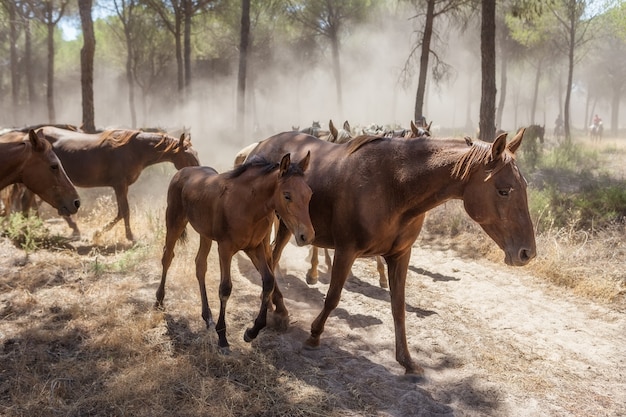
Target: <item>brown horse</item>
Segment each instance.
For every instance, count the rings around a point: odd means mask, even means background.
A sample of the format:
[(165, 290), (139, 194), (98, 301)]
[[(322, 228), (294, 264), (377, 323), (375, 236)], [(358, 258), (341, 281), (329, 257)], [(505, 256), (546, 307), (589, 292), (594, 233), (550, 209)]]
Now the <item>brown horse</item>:
[(57, 209), (60, 215), (68, 215), (76, 213), (81, 204), (76, 190), (67, 175), (62, 164), (50, 145), (44, 138), (42, 133), (31, 130), (27, 134), (21, 133), (0, 138), (0, 190), (14, 183), (22, 183), (30, 190), (39, 196), (45, 201)]
[[(151, 133), (134, 130), (109, 130), (95, 134), (90, 134), (51, 127), (45, 127), (41, 130), (63, 164), (70, 179), (79, 187), (112, 187), (115, 193), (118, 209), (117, 216), (104, 227), (103, 232), (110, 230), (119, 220), (124, 219), (126, 238), (131, 241), (135, 241), (130, 225), (130, 213), (128, 201), (128, 189), (139, 177), (144, 168), (162, 162), (172, 162), (177, 169), (199, 165), (198, 155), (184, 134), (178, 139), (162, 133)], [(73, 220), (67, 217), (68, 224), (72, 227), (75, 235), (79, 235), (78, 228)]]
[[(504, 133), (492, 143), (437, 138), (387, 139), (375, 136), (361, 136), (344, 145), (331, 144), (298, 132), (284, 132), (263, 141), (250, 153), (275, 160), (280, 154), (289, 152), (296, 157), (310, 151), (313, 155), (306, 179), (313, 192), (310, 207), (310, 214), (316, 233), (314, 245), (335, 249), (330, 284), (323, 309), (311, 325), (311, 334), (304, 345), (311, 348), (318, 347), (326, 320), (339, 303), (342, 290), (353, 262), (358, 257), (380, 255), (387, 261), (392, 311), (396, 336), (396, 359), (406, 370), (406, 374), (423, 375), (423, 369), (413, 362), (407, 346), (405, 324), (405, 284), (412, 246), (421, 229), (427, 211), (451, 199), (462, 199), (466, 211), (504, 251), (506, 263), (510, 265), (526, 265), (536, 254), (534, 230), (528, 209), (526, 182), (516, 166), (515, 153), (521, 144), (524, 131), (522, 129), (508, 145)], [(275, 266), (289, 238), (289, 231), (281, 224), (278, 231), (272, 258)]]
[(214, 323), (208, 304), (205, 283), (208, 256), (213, 240), (217, 241), (220, 261), (220, 284), (219, 288), (220, 312), (216, 327), (219, 347), (227, 348), (225, 315), (226, 305), (232, 289), (230, 270), (232, 257), (242, 249), (251, 260), (262, 276), (262, 289), (261, 306), (253, 327), (246, 330), (243, 338), (248, 342), (255, 338), (265, 325), (271, 296), (276, 308), (276, 314), (286, 327), (288, 314), (283, 302), (279, 289), (275, 287), (275, 279), (271, 263), (271, 251), (269, 236), (276, 213), (295, 237), (298, 245), (310, 244), (315, 234), (308, 212), (311, 190), (304, 180), (304, 173), (308, 166), (310, 157), (308, 152), (299, 163), (291, 163), (289, 154), (284, 155), (279, 163), (268, 162), (262, 157), (252, 158), (242, 165), (227, 173), (219, 174), (210, 167), (192, 167), (182, 169), (174, 175), (168, 190), (166, 217), (166, 239), (162, 260), (163, 267), (161, 281), (156, 294), (156, 307), (162, 307), (165, 293), (166, 275), (173, 258), (175, 242), (183, 236), (188, 221), (200, 235), (200, 244), (196, 258), (196, 275), (199, 283), (202, 305), (202, 316), (208, 328)]
[[(387, 132), (383, 132), (379, 135), (389, 138), (403, 138), (407, 139), (414, 138), (423, 138), (430, 137), (430, 129), (432, 122), (424, 127), (418, 127), (412, 120), (410, 123), (410, 129), (404, 129), (396, 131)], [(316, 284), (319, 277), (318, 264), (319, 266), (319, 248), (316, 246), (312, 246), (310, 255), (311, 261), (311, 266), (306, 275), (306, 280), (308, 284)], [(375, 258), (377, 266), (377, 271), (379, 275), (379, 285), (383, 288), (388, 288), (388, 281), (385, 272), (385, 266), (382, 257), (376, 254)], [(324, 248), (325, 262), (328, 271), (332, 271), (332, 261), (329, 253), (328, 248)], [(350, 127), (347, 121), (344, 121), (344, 131), (350, 132)], [(350, 133), (341, 135), (347, 137), (349, 141), (355, 138), (349, 134)], [(330, 126), (332, 134), (336, 137), (341, 137), (334, 133), (331, 119)], [(249, 153), (255, 148), (251, 148), (246, 152)]]

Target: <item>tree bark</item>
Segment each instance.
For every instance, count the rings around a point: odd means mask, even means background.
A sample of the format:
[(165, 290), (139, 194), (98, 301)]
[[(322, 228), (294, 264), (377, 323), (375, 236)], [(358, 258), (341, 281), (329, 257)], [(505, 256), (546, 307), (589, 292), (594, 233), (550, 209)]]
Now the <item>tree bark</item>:
[(495, 45), (496, 29), (495, 20), (496, 4), (495, 0), (482, 0), (482, 7), (481, 32), (481, 47), (482, 91), (481, 98), (479, 128), (480, 130), (480, 139), (487, 141), (493, 141), (495, 138), (495, 101), (497, 89), (496, 88), (496, 60)]
[(414, 120), (420, 120), (424, 116), (424, 101), (426, 90), (426, 83), (430, 53), (430, 46), (433, 32), (435, 8), (435, 0), (428, 0), (427, 4), (426, 17), (422, 40), (420, 60), (420, 66), (418, 80), (418, 85), (416, 95), (415, 109), (414, 116)]
[(496, 127), (502, 129), (502, 123), (503, 111), (505, 104), (506, 100), (507, 88), (507, 72), (508, 56), (503, 50), (501, 54), (500, 83), (500, 93), (499, 97), (497, 110), (496, 115)]
[(83, 46), (81, 50), (81, 78), (82, 96), (83, 130), (88, 133), (93, 133), (96, 131), (95, 126), (94, 94), (93, 87), (94, 58), (96, 43), (92, 15), (92, 0), (78, 0), (79, 10), (83, 35)]
[[(48, 52), (47, 61), (47, 88), (46, 92), (48, 113), (48, 122), (52, 124), (56, 123), (56, 117), (54, 101), (54, 32), (55, 24), (50, 21), (47, 23), (47, 48)], [(52, 19), (51, 10), (50, 11), (50, 20)]]
[(247, 58), (249, 43), (250, 21), (250, 6), (251, 0), (242, 0), (241, 4), (242, 8), (241, 17), (240, 42), (239, 61), (237, 93), (237, 126), (245, 130), (245, 100), (247, 68)]

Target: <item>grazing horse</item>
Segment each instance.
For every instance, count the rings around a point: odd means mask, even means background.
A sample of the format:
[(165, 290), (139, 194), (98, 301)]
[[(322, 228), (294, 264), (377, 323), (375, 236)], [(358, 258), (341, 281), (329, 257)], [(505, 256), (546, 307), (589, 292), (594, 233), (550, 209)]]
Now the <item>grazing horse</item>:
[(22, 183), (30, 190), (58, 210), (59, 214), (64, 216), (76, 213), (80, 206), (80, 202), (77, 191), (66, 173), (62, 164), (50, 145), (45, 139), (40, 131), (31, 130), (27, 133), (5, 134), (0, 139), (0, 190), (11, 184)]
[[(506, 264), (517, 266), (525, 265), (536, 256), (534, 228), (528, 211), (527, 184), (516, 164), (515, 153), (521, 144), (525, 130), (521, 130), (510, 143), (506, 143), (506, 134), (501, 135), (492, 143), (443, 138), (387, 139), (375, 136), (360, 136), (343, 145), (331, 144), (298, 132), (284, 132), (260, 142), (249, 157), (257, 155), (276, 160), (280, 155), (289, 152), (296, 157), (310, 151), (313, 156), (305, 179), (313, 191), (309, 212), (316, 233), (313, 245), (335, 249), (330, 284), (322, 310), (311, 326), (311, 333), (304, 346), (318, 348), (326, 320), (339, 303), (342, 290), (352, 265), (357, 257), (382, 255), (387, 262), (392, 311), (396, 338), (396, 359), (409, 374), (422, 377), (424, 370), (412, 360), (407, 345), (405, 323), (405, 284), (412, 247), (420, 231), (427, 211), (451, 199), (461, 199), (468, 214), (504, 251)], [(290, 233), (281, 222), (276, 238), (272, 260), (276, 266)]]
[[(75, 185), (79, 187), (112, 187), (115, 193), (118, 209), (117, 216), (104, 227), (103, 232), (110, 230), (119, 220), (124, 219), (126, 238), (130, 241), (135, 241), (130, 225), (130, 213), (128, 201), (128, 189), (139, 177), (144, 168), (162, 162), (172, 162), (177, 169), (189, 166), (199, 166), (198, 154), (183, 133), (178, 139), (162, 133), (143, 132), (136, 130), (109, 130), (95, 134), (90, 134), (51, 127), (43, 127), (41, 131), (52, 146)], [(78, 227), (72, 219), (66, 217), (67, 222), (74, 231), (74, 235), (79, 235)]]
[(232, 289), (230, 270), (232, 257), (241, 249), (245, 252), (261, 275), (263, 284), (260, 310), (253, 327), (246, 330), (243, 338), (248, 342), (255, 338), (266, 324), (267, 312), (272, 296), (278, 316), (286, 327), (288, 316), (279, 289), (275, 287), (275, 279), (271, 263), (271, 249), (269, 237), (276, 213), (295, 237), (298, 245), (310, 244), (315, 234), (308, 212), (311, 190), (303, 178), (310, 159), (310, 152), (298, 163), (291, 163), (290, 154), (284, 155), (279, 163), (268, 162), (262, 157), (251, 158), (244, 164), (227, 173), (219, 174), (210, 167), (195, 167), (183, 168), (175, 174), (168, 189), (166, 219), (166, 240), (162, 258), (162, 277), (156, 296), (156, 307), (162, 307), (165, 293), (165, 284), (167, 272), (174, 256), (173, 250), (177, 240), (184, 236), (185, 229), (188, 222), (200, 235), (200, 244), (196, 258), (196, 275), (199, 283), (202, 305), (202, 316), (208, 328), (214, 323), (208, 304), (205, 283), (208, 256), (213, 240), (217, 241), (220, 261), (220, 284), (219, 288), (220, 312), (216, 328), (219, 347), (227, 348), (225, 315), (226, 305)]

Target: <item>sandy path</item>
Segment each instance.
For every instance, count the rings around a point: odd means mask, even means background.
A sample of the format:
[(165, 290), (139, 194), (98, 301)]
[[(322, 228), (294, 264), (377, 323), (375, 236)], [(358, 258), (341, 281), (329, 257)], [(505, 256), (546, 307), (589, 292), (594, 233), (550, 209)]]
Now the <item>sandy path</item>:
[[(308, 286), (303, 280), (308, 249), (288, 245), (281, 263), (282, 275), (279, 279), (291, 316), (292, 326), (285, 334), (267, 330), (255, 343), (280, 349), (284, 367), (320, 389), (336, 393), (338, 407), (342, 407), (342, 399), (360, 397), (372, 415), (415, 416), (447, 415), (538, 416), (626, 416), (626, 314), (566, 294), (565, 290), (548, 286), (519, 269), (489, 263), (461, 259), (451, 251), (434, 250), (424, 245), (414, 249), (407, 282), (407, 331), (412, 355), (426, 370), (427, 382), (416, 386), (402, 378), (403, 368), (395, 362), (393, 327), (387, 290), (379, 289), (374, 259), (358, 260), (347, 283), (339, 306), (327, 322), (320, 350), (310, 351), (301, 349), (312, 320), (319, 313), (328, 285), (328, 274), (321, 272), (319, 284)], [(259, 290), (249, 261), (241, 256), (238, 265), (254, 294)]]

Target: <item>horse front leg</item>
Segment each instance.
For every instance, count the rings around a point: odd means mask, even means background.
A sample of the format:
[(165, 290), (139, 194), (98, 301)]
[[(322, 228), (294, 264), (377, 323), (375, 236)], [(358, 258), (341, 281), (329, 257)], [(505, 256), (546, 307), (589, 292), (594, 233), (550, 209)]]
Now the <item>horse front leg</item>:
[(267, 314), (270, 303), (270, 299), (275, 287), (275, 278), (270, 269), (268, 256), (265, 245), (262, 244), (253, 249), (245, 251), (248, 256), (256, 267), (257, 271), (261, 274), (262, 284), (261, 303), (259, 312), (252, 327), (247, 329), (244, 334), (244, 341), (250, 342), (257, 337), (260, 330), (267, 325)]
[(223, 244), (218, 244), (220, 268), (220, 284), (219, 288), (220, 310), (216, 330), (218, 337), (218, 345), (222, 350), (227, 350), (229, 346), (226, 335), (226, 325), (225, 316), (227, 303), (232, 291), (232, 286), (231, 273), (230, 271), (233, 252)]
[(134, 238), (132, 232), (130, 228), (129, 219), (129, 206), (127, 196), (128, 190), (128, 186), (125, 184), (121, 185), (117, 185), (113, 187), (115, 192), (118, 211), (116, 217), (103, 227), (101, 234), (110, 230), (122, 219), (124, 219), (125, 225), (125, 231), (127, 240), (134, 242)]
[(420, 366), (414, 363), (409, 352), (406, 335), (405, 320), (405, 286), (407, 273), (411, 252), (410, 248), (404, 253), (397, 257), (385, 257), (388, 266), (389, 274), (389, 286), (390, 290), (392, 314), (394, 322), (395, 339), (396, 359), (405, 369), (405, 373), (421, 378), (423, 377), (424, 371)]
[(72, 229), (72, 237), (78, 239), (80, 239), (81, 235), (76, 222), (69, 216), (63, 216), (63, 218), (71, 229)]
[(325, 323), (330, 314), (337, 306), (340, 300), (342, 290), (352, 266), (356, 257), (354, 253), (335, 249), (334, 261), (331, 274), (330, 284), (322, 311), (320, 313), (313, 322), (311, 326), (311, 332), (310, 336), (305, 343), (305, 347), (312, 348), (318, 348), (320, 341), (320, 337), (324, 330)]
[(271, 270), (275, 272), (279, 262), (282, 252), (289, 241), (291, 233), (284, 223), (280, 221), (275, 237), (274, 241), (271, 246), (272, 248), (272, 257), (270, 266)]

